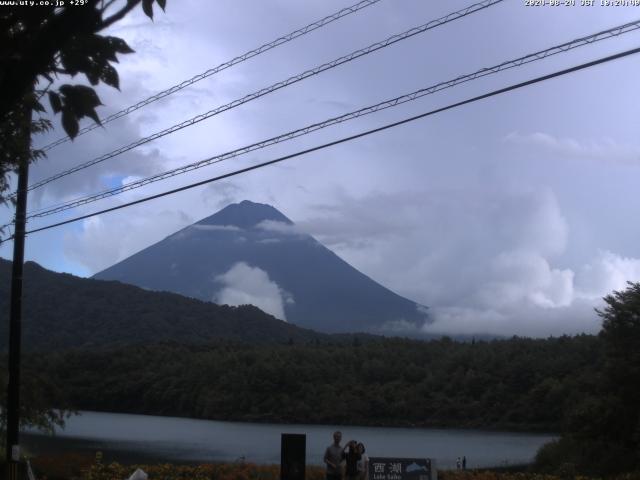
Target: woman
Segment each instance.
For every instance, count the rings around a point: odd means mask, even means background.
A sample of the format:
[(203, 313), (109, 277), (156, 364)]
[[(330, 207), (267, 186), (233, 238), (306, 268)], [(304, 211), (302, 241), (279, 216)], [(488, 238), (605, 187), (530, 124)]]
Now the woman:
[(358, 477), (361, 480), (367, 480), (368, 476), (369, 460), (368, 456), (365, 453), (365, 447), (362, 443), (358, 443), (357, 449), (360, 454), (360, 459), (357, 463)]
[(345, 447), (343, 451), (344, 453), (344, 457), (346, 462), (345, 475), (345, 480), (359, 480), (357, 463), (361, 459), (361, 455), (358, 449), (358, 445), (356, 441), (352, 439)]

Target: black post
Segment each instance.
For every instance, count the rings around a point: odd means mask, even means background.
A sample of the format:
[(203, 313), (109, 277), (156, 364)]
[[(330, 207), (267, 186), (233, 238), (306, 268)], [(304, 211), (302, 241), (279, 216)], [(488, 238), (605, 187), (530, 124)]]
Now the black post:
[(287, 434), (283, 433), (281, 436), (281, 463), (280, 480), (305, 480), (306, 460), (306, 434)]
[(31, 108), (28, 106), (29, 102), (25, 102), (25, 151), (21, 152), (18, 170), (18, 185), (17, 189), (12, 272), (10, 311), (9, 346), (9, 377), (7, 389), (7, 407), (6, 456), (10, 480), (18, 480), (18, 462), (19, 458), (14, 456), (20, 454), (19, 441), (20, 382), (21, 338), (22, 296), (23, 271), (28, 175), (28, 168), (30, 153)]

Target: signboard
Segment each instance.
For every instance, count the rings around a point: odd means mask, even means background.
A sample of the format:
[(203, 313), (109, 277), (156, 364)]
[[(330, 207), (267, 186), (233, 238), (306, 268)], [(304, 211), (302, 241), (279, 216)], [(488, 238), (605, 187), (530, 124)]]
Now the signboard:
[(368, 480), (435, 480), (432, 474), (432, 465), (430, 459), (408, 458), (394, 458), (372, 457), (369, 460), (369, 473)]

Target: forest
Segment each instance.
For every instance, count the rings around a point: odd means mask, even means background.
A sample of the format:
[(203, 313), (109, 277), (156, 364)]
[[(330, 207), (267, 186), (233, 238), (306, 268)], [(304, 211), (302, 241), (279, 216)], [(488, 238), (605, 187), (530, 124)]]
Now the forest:
[(26, 369), (60, 387), (69, 406), (79, 409), (178, 416), (224, 420), (375, 425), (394, 425), (474, 427), (536, 431), (560, 431), (569, 408), (577, 403), (585, 392), (595, 389), (604, 354), (597, 337), (583, 335), (542, 340), (517, 339), (460, 343), (448, 339), (426, 342), (398, 339), (381, 339), (362, 343), (356, 338), (351, 344), (287, 343), (280, 345), (257, 345), (223, 342), (191, 346), (172, 343), (99, 351), (77, 350), (28, 356), (25, 360)]

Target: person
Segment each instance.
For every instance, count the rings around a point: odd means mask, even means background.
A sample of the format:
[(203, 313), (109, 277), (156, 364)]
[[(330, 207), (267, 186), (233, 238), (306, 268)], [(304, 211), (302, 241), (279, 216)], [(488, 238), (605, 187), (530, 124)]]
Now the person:
[(345, 472), (346, 476), (346, 480), (358, 480), (358, 461), (361, 460), (361, 455), (359, 451), (357, 442), (354, 440), (349, 441), (343, 451), (343, 457), (346, 462), (346, 467)]
[(334, 442), (325, 450), (324, 461), (326, 465), (326, 480), (342, 480), (341, 469), (340, 464), (345, 457), (343, 449), (340, 444), (342, 437), (341, 431), (336, 431), (333, 435)]
[(360, 480), (367, 480), (368, 476), (369, 460), (368, 456), (365, 453), (366, 449), (363, 443), (358, 443), (358, 450), (361, 457), (357, 464), (358, 475)]
[(462, 461), (462, 469), (465, 470), (466, 470), (466, 456), (463, 456)]
[(461, 469), (461, 458), (459, 457), (457, 457), (456, 464), (456, 469), (459, 470)]

